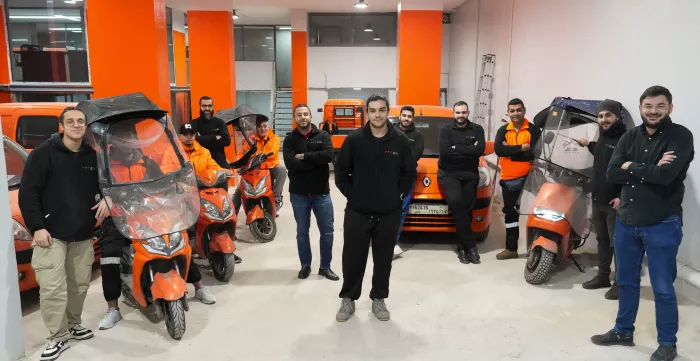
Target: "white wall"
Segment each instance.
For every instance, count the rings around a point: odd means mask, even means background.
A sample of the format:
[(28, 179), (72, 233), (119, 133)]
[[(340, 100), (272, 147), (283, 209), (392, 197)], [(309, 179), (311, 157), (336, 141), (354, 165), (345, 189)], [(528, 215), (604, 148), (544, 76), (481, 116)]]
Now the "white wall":
[(476, 56), (477, 38), (478, 4), (478, 0), (472, 0), (462, 5), (456, 12), (452, 13), (452, 22), (450, 31), (449, 68), (449, 73), (448, 104), (453, 104), (458, 101), (465, 100), (472, 106), (475, 98), (475, 70), (477, 67)]
[(450, 60), (451, 38), (451, 24), (443, 24), (442, 29), (442, 44), (441, 63), (441, 67), (440, 88), (449, 88), (449, 78)]
[(273, 62), (269, 61), (236, 61), (236, 90), (272, 90), (274, 86), (273, 81)]
[[(323, 108), (325, 103), (328, 99), (328, 92), (325, 90), (309, 90), (307, 100), (312, 112), (312, 120), (314, 124), (318, 125), (323, 119)], [(320, 112), (316, 111), (321, 108)]]
[(354, 87), (371, 88), (396, 88), (397, 76), (397, 47), (319, 47), (309, 46), (308, 51), (308, 88), (350, 88)]

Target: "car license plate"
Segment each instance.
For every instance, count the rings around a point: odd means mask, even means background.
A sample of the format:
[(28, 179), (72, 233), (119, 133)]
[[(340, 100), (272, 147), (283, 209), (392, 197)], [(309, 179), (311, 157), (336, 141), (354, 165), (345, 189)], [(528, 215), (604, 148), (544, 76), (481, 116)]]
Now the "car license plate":
[(411, 204), (409, 210), (409, 214), (434, 215), (447, 215), (449, 212), (448, 206), (439, 204)]

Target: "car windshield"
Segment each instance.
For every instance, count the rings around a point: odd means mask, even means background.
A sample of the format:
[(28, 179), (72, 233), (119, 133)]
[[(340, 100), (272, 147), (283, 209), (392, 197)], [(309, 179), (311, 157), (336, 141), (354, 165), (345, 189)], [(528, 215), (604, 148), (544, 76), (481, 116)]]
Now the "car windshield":
[(28, 153), (26, 150), (6, 137), (3, 137), (5, 160), (7, 170), (8, 182), (8, 189), (19, 187), (25, 163)]
[[(417, 131), (422, 133), (424, 140), (424, 151), (422, 157), (427, 158), (439, 158), (439, 130), (442, 125), (453, 123), (453, 118), (443, 117), (419, 116), (414, 117), (414, 122)], [(396, 125), (399, 121), (399, 117), (389, 117), (390, 122)]]

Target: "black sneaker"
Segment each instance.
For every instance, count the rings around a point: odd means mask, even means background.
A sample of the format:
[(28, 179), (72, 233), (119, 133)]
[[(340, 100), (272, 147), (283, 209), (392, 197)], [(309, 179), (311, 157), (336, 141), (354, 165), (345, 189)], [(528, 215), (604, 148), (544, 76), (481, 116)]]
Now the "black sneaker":
[(609, 276), (605, 276), (597, 275), (594, 278), (589, 281), (583, 283), (582, 286), (585, 289), (593, 290), (596, 289), (611, 287)]
[(51, 361), (55, 360), (59, 357), (61, 353), (70, 347), (65, 341), (50, 341), (46, 347), (46, 348), (42, 353), (40, 359), (42, 361)]
[(614, 345), (629, 346), (634, 346), (633, 335), (625, 336), (620, 334), (613, 329), (604, 334), (592, 336), (591, 340), (594, 344), (602, 346), (610, 346)]
[(618, 287), (616, 283), (614, 283), (610, 289), (610, 290), (607, 291), (605, 295), (605, 298), (609, 300), (618, 300), (619, 297), (618, 292)]
[(673, 361), (677, 356), (677, 349), (675, 345), (670, 346), (668, 345), (662, 345), (657, 349), (651, 357), (650, 361)]
[(85, 340), (94, 337), (94, 335), (92, 331), (79, 325), (75, 325), (69, 329), (70, 337), (71, 339), (78, 340)]

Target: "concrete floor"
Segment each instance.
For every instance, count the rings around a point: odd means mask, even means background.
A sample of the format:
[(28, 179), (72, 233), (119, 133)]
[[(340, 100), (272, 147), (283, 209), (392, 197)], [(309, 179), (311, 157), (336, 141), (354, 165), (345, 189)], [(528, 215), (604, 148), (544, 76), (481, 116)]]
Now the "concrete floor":
[[(344, 324), (335, 322), (341, 284), (315, 276), (318, 265), (318, 232), (314, 225), (311, 232), (314, 257), (314, 274), (307, 280), (296, 279), (299, 266), (295, 238), (295, 225), (290, 204), (286, 202), (278, 221), (279, 230), (275, 240), (267, 244), (254, 243), (246, 226), (239, 222), (239, 255), (244, 258), (229, 285), (213, 280), (210, 271), (203, 270), (204, 281), (219, 301), (210, 307), (193, 301), (187, 314), (187, 330), (182, 341), (174, 341), (168, 335), (163, 322), (154, 323), (142, 312), (121, 304), (123, 319), (114, 329), (100, 332), (96, 328), (105, 310), (98, 269), (88, 294), (83, 315), (84, 326), (94, 329), (96, 338), (72, 344), (59, 360), (121, 360), (125, 358), (153, 360), (466, 360), (648, 360), (656, 347), (653, 294), (645, 276), (634, 348), (593, 346), (588, 339), (591, 335), (609, 330), (614, 322), (618, 303), (602, 298), (606, 290), (584, 291), (580, 284), (595, 275), (595, 241), (577, 252), (579, 261), (588, 268), (583, 275), (571, 264), (564, 265), (546, 286), (537, 287), (527, 284), (523, 278), (524, 259), (497, 262), (495, 255), (503, 245), (504, 234), (502, 216), (495, 205), (491, 236), (480, 248), (483, 264), (463, 265), (458, 262), (449, 235), (422, 234), (403, 237), (404, 256), (394, 262), (388, 306), (392, 313), (391, 322), (378, 322), (371, 313), (371, 301), (367, 298), (371, 283), (371, 256), (365, 279), (363, 298), (358, 301), (356, 315)], [(679, 360), (700, 360), (700, 310), (698, 305), (680, 299)], [(46, 332), (40, 317), (37, 292), (22, 295), (27, 358), (37, 360), (44, 345)], [(333, 186), (336, 225), (333, 269), (341, 275), (342, 223), (345, 200)]]

